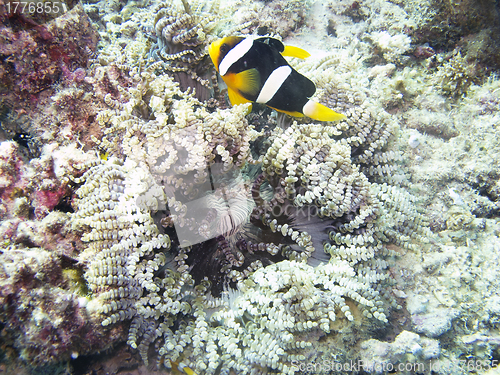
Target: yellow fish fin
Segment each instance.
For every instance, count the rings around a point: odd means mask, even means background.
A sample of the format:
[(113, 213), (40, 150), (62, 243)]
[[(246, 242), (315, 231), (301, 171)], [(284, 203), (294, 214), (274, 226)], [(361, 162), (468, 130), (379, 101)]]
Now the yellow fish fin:
[(338, 113), (327, 107), (323, 105), (310, 100), (306, 104), (303, 109), (305, 115), (315, 120), (322, 121), (337, 121), (342, 120), (346, 118), (346, 116)]
[(254, 69), (249, 69), (236, 74), (232, 78), (232, 83), (234, 88), (243, 93), (254, 96), (257, 96), (261, 88), (260, 85), (260, 75), (257, 69), (253, 68)]
[(250, 103), (250, 101), (242, 96), (236, 91), (228, 87), (228, 96), (230, 101), (233, 106), (241, 104)]
[(295, 57), (302, 59), (305, 59), (311, 56), (308, 52), (298, 47), (290, 46), (285, 46), (285, 48), (283, 52), (281, 52), (282, 56)]
[(184, 364), (183, 363), (179, 363), (178, 366), (179, 370), (183, 371), (185, 374), (190, 375), (197, 375), (192, 369), (188, 367)]
[(304, 114), (301, 113), (297, 111), (286, 111), (282, 110), (272, 107), (269, 106), (269, 108), (275, 109), (276, 111), (287, 114), (294, 117), (304, 117)]

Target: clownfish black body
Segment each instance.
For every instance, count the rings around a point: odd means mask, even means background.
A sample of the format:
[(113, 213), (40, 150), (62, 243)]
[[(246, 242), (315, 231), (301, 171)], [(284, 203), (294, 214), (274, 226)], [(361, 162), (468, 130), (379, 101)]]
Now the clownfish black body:
[(228, 87), (228, 95), (232, 105), (253, 102), (261, 103), (278, 111), (297, 117), (307, 116), (313, 119), (321, 121), (337, 121), (345, 118), (345, 116), (309, 99), (316, 92), (316, 87), (313, 82), (293, 69), (282, 56), (291, 56), (301, 58), (306, 58), (310, 56), (307, 52), (297, 47), (285, 46), (277, 39), (266, 37), (256, 39), (239, 37), (226, 37), (213, 42), (209, 48), (209, 54), (217, 70)]

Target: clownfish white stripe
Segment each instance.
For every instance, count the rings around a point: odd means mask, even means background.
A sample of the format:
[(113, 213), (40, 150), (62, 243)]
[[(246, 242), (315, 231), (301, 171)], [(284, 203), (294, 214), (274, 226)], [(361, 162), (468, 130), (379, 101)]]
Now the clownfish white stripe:
[(239, 43), (227, 53), (228, 54), (224, 57), (219, 66), (219, 72), (221, 76), (224, 76), (233, 64), (235, 63), (249, 51), (253, 45), (254, 41), (250, 38), (246, 38)]
[(290, 66), (284, 65), (276, 69), (271, 73), (266, 81), (263, 86), (256, 100), (257, 103), (262, 103), (264, 104), (271, 100), (282, 85), (289, 76), (291, 74), (292, 70)]
[(317, 104), (316, 102), (309, 100), (308, 100), (306, 104), (303, 107), (303, 111), (302, 113), (307, 116), (312, 118), (311, 116), (315, 113)]

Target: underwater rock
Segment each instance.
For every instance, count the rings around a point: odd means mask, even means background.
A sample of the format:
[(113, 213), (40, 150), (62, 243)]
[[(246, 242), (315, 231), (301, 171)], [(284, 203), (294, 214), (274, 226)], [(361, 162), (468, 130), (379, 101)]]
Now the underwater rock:
[(429, 2), (421, 2), (423, 6), (415, 6), (420, 12), (421, 21), (416, 27), (412, 34), (412, 38), (419, 44), (427, 43), (436, 50), (440, 50), (453, 49), (456, 42), (465, 36), (486, 30), (488, 34), (494, 34), (499, 23), (498, 4), (494, 0), (489, 0), (478, 3), (472, 0), (462, 0), (451, 3), (447, 1), (438, 0), (433, 2), (431, 6), (425, 6)]
[(18, 351), (20, 358), (34, 366), (39, 366), (69, 360), (72, 356), (92, 352), (98, 348), (105, 349), (112, 340), (112, 336), (118, 337), (123, 333), (119, 327), (104, 333), (99, 322), (89, 316), (86, 309), (87, 299), (71, 291), (65, 277), (60, 258), (54, 253), (36, 247), (26, 248), (21, 245), (11, 245), (3, 248), (0, 258), (0, 320), (2, 324), (2, 336), (12, 342), (11, 345)]
[[(404, 374), (423, 373), (430, 374), (429, 364), (429, 360), (435, 359), (439, 357), (441, 353), (440, 344), (438, 340), (426, 338), (412, 332), (406, 331), (402, 331), (394, 340), (392, 343), (382, 342), (376, 339), (372, 339), (365, 341), (360, 344), (360, 359), (363, 365), (363, 370), (371, 374), (385, 374), (398, 368), (398, 373)], [(412, 365), (419, 365), (419, 368), (412, 368)]]
[(445, 140), (449, 140), (454, 137), (457, 137), (460, 133), (457, 129), (452, 119), (447, 116), (429, 112), (425, 110), (419, 110), (415, 109), (415, 110), (410, 111), (405, 114), (407, 127), (411, 129), (415, 129), (422, 134), (428, 134)]
[(450, 309), (438, 308), (429, 313), (417, 314), (413, 314), (411, 318), (415, 329), (417, 332), (422, 333), (428, 337), (438, 337), (449, 330), (451, 327), (452, 320), (458, 316), (459, 316), (459, 312), (455, 309)]
[(82, 152), (70, 147), (47, 146), (41, 157), (27, 163), (20, 153), (20, 148), (15, 142), (5, 141), (0, 144), (0, 169), (4, 182), (0, 189), (3, 212), (0, 233), (1, 248), (0, 253), (0, 310), (1, 334), (15, 351), (8, 351), (8, 361), (15, 361), (14, 352), (32, 366), (41, 366), (69, 360), (75, 353), (84, 354), (96, 349), (108, 347), (110, 338), (121, 336), (120, 327), (104, 333), (99, 322), (89, 316), (85, 307), (87, 303), (85, 282), (74, 258), (80, 243), (80, 236), (69, 228), (68, 204), (62, 202), (64, 195), (69, 194), (66, 177), (74, 160), (86, 160)]

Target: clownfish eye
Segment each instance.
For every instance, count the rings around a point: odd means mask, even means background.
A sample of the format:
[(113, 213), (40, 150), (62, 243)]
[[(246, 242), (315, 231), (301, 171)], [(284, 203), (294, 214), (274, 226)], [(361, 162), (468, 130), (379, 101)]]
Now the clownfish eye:
[(225, 43), (223, 44), (222, 44), (220, 48), (220, 52), (223, 54), (228, 52), (229, 50), (229, 46)]

